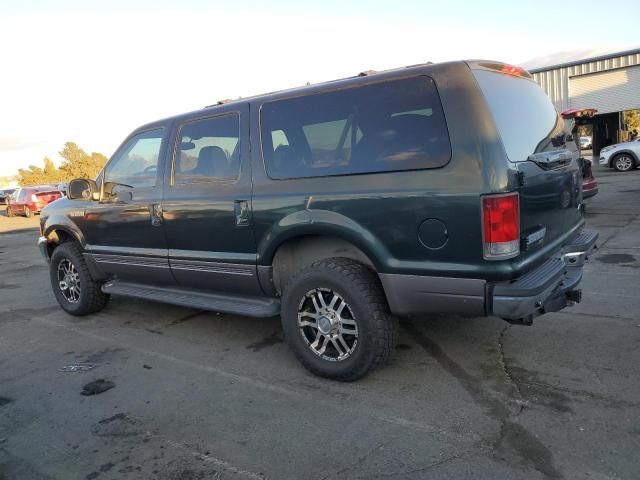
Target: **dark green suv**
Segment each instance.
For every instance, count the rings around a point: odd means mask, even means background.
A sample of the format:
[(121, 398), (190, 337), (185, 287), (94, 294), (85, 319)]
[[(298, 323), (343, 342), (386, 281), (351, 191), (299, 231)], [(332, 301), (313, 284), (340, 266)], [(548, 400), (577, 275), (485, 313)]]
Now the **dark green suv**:
[(141, 126), (124, 141), (96, 181), (79, 179), (69, 183), (68, 196), (42, 211), (40, 249), (49, 261), (52, 287), (63, 310), (79, 316), (103, 309), (111, 293), (254, 317), (280, 316), (290, 346), (303, 365), (316, 374), (340, 380), (355, 380), (386, 360), (393, 351), (398, 316), (447, 312), (475, 316), (494, 315), (514, 323), (530, 324), (535, 316), (579, 302), (582, 266), (598, 235), (585, 231), (577, 147), (548, 98), (524, 69), (494, 62), (476, 61), (412, 66), (219, 104)]

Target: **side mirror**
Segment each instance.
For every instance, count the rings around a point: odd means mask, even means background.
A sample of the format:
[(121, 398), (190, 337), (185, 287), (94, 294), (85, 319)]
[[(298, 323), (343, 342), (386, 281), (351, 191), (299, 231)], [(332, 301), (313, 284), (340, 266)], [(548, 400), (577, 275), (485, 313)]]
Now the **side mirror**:
[(97, 184), (94, 180), (86, 179), (74, 179), (69, 182), (67, 189), (67, 197), (73, 200), (77, 199), (88, 200), (96, 200), (99, 194), (99, 190)]

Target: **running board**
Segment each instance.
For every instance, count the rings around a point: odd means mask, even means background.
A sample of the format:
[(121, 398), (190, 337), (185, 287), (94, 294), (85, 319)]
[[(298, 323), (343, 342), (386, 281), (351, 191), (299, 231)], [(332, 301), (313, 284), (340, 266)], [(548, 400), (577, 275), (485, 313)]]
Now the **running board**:
[(261, 296), (249, 296), (228, 294), (212, 293), (192, 289), (173, 287), (161, 287), (125, 282), (118, 280), (112, 280), (103, 284), (102, 289), (104, 293), (131, 297), (213, 311), (253, 317), (272, 317), (280, 314), (280, 304), (279, 299)]

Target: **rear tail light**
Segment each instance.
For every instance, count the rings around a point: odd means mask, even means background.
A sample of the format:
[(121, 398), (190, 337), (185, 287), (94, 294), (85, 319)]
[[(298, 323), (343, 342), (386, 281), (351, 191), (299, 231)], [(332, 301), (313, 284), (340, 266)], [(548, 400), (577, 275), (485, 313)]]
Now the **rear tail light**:
[(38, 199), (36, 195), (37, 194), (32, 194), (31, 199), (32, 202), (35, 203), (39, 200)]
[(515, 257), (520, 254), (520, 223), (519, 196), (518, 193), (482, 196), (483, 254), (484, 258), (488, 260), (497, 260)]

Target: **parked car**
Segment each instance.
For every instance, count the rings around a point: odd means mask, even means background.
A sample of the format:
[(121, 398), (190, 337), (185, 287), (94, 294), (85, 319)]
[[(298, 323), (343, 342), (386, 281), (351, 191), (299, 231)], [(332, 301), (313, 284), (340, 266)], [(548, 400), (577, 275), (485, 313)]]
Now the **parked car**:
[(78, 179), (69, 182), (67, 196), (43, 209), (39, 247), (48, 262), (52, 287), (60, 306), (71, 315), (85, 315), (101, 310), (113, 294), (256, 317), (280, 316), (287, 341), (300, 362), (314, 374), (340, 380), (355, 380), (386, 361), (394, 349), (398, 316), (450, 313), (475, 316), (494, 315), (513, 323), (530, 325), (535, 317), (579, 302), (583, 263), (598, 235), (584, 229), (578, 150), (547, 96), (524, 69), (495, 62), (476, 61), (413, 66), (228, 102), (147, 124), (134, 131), (115, 153), (96, 180)]
[(583, 178), (582, 184), (583, 198), (586, 199), (590, 198), (594, 196), (598, 193), (598, 183), (593, 173), (592, 161), (587, 159), (583, 159), (583, 166), (582, 170)]
[[(586, 148), (592, 148), (591, 137), (577, 137), (579, 125), (584, 125), (592, 119), (598, 110), (591, 108), (581, 108), (579, 109), (568, 109), (561, 112), (561, 116), (565, 121), (565, 129), (571, 131), (573, 140), (575, 141), (578, 152)], [(598, 183), (593, 173), (592, 161), (581, 156), (577, 161), (581, 167), (582, 173), (582, 182), (583, 198), (586, 199), (595, 196), (598, 192)]]
[(5, 206), (8, 202), (8, 197), (15, 192), (16, 189), (10, 188), (11, 189), (6, 189), (0, 190), (0, 204), (5, 204)]
[(640, 139), (632, 141), (616, 144), (605, 147), (600, 151), (599, 164), (616, 170), (622, 172), (627, 172), (637, 167), (640, 163)]
[(7, 215), (10, 217), (17, 214), (29, 217), (33, 214), (40, 213), (43, 208), (50, 203), (62, 197), (62, 193), (58, 190), (53, 189), (48, 186), (36, 186), (32, 187), (22, 187), (15, 191), (9, 199), (7, 206)]

